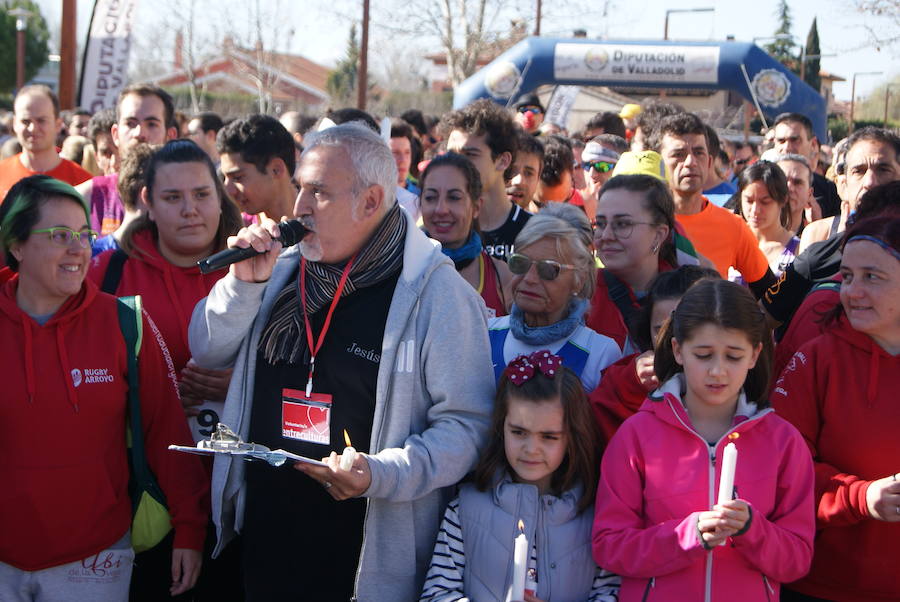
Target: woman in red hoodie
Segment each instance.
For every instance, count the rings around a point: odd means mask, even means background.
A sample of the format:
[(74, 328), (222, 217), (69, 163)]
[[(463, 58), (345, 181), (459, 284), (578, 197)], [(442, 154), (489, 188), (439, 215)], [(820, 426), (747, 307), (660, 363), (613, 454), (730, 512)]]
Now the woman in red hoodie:
[[(230, 379), (230, 371), (204, 370), (191, 362), (187, 331), (194, 306), (228, 270), (223, 269), (209, 274), (201, 274), (196, 262), (224, 248), (226, 239), (241, 227), (240, 212), (228, 197), (207, 154), (190, 140), (174, 140), (153, 153), (146, 165), (145, 184), (140, 194), (144, 212), (128, 226), (121, 236), (121, 249), (100, 254), (92, 262), (89, 277), (103, 290), (120, 296), (140, 294), (147, 310), (157, 324), (170, 351), (190, 429), (195, 440), (208, 438), (219, 419)], [(132, 601), (162, 599), (167, 593), (158, 589), (160, 575), (167, 571), (171, 541), (165, 539), (159, 545), (138, 555), (133, 576)], [(222, 562), (207, 560), (197, 589), (205, 591), (219, 580), (212, 577), (222, 572)]]
[[(0, 600), (125, 600), (134, 559), (130, 544), (131, 500), (128, 491), (129, 469), (126, 454), (127, 345), (120, 331), (116, 300), (85, 279), (93, 238), (88, 204), (71, 186), (41, 174), (23, 179), (12, 188), (0, 210), (0, 246), (14, 275), (0, 286), (0, 352), (7, 375), (0, 397), (0, 550)], [(190, 442), (165, 349), (154, 323), (144, 314), (139, 363), (141, 414), (148, 460), (164, 491), (175, 529), (171, 592), (176, 595), (192, 588), (199, 571), (209, 505), (207, 481), (198, 458), (167, 451), (168, 444)]]
[(143, 297), (145, 307), (157, 323), (170, 350), (181, 390), (183, 404), (189, 405), (190, 425), (195, 440), (208, 437), (218, 421), (217, 405), (221, 406), (231, 373), (204, 370), (190, 363), (187, 330), (194, 306), (228, 270), (223, 269), (205, 275), (200, 272), (196, 261), (225, 248), (225, 240), (241, 227), (240, 212), (228, 197), (207, 154), (190, 140), (174, 140), (153, 153), (146, 167), (146, 182), (141, 194), (143, 213), (123, 232), (120, 243), (121, 250), (104, 252), (93, 259), (88, 276), (104, 291), (121, 296), (139, 294)]
[(897, 600), (900, 596), (900, 474), (900, 443), (896, 434), (900, 431), (900, 407), (897, 403), (897, 392), (900, 388), (900, 220), (885, 216), (858, 221), (846, 232), (841, 263), (840, 305), (834, 310), (824, 333), (800, 348), (787, 365), (771, 396), (777, 411), (801, 430), (812, 452), (816, 471), (817, 532), (812, 568), (805, 578), (789, 585), (783, 600), (817, 600), (858, 601)]

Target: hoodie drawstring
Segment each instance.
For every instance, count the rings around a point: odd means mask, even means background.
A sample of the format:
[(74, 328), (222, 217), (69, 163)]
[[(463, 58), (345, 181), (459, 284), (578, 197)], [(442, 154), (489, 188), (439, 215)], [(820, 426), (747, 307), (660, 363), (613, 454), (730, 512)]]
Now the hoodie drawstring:
[(20, 318), (21, 323), (24, 335), (24, 358), (26, 377), (26, 385), (29, 403), (33, 403), (35, 394), (35, 382), (33, 348), (33, 339), (32, 330), (29, 317), (23, 313)]
[(69, 401), (77, 414), (79, 412), (78, 399), (74, 388), (72, 376), (62, 331), (61, 325), (57, 325), (56, 331), (56, 335), (58, 351), (63, 368), (64, 375)]

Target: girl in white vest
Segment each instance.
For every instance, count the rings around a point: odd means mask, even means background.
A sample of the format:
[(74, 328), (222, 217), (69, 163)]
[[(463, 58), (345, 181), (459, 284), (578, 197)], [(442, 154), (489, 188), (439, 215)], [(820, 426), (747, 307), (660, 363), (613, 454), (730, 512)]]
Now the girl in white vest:
[[(473, 482), (461, 484), (459, 496), (447, 506), (420, 601), (436, 602), (467, 600), (507, 602), (591, 602), (616, 600), (620, 578), (598, 568), (591, 556), (590, 528), (599, 461), (596, 426), (579, 377), (546, 349), (516, 358), (506, 367), (499, 384), (488, 447), (475, 472)], [(513, 596), (514, 552), (516, 538), (523, 534), (527, 540), (527, 573), (524, 597)]]

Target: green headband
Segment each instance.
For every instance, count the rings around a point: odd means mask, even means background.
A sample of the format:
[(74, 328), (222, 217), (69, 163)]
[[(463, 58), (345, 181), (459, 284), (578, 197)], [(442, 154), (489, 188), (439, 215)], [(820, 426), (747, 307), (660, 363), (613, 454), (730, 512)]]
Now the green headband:
[(87, 223), (90, 224), (90, 206), (76, 189), (68, 183), (43, 175), (35, 175), (24, 179), (17, 183), (10, 192), (16, 195), (8, 194), (4, 202), (11, 205), (0, 223), (0, 241), (7, 250), (11, 242), (11, 236), (10, 227), (18, 215), (43, 198), (58, 196), (68, 197), (80, 204), (84, 211)]

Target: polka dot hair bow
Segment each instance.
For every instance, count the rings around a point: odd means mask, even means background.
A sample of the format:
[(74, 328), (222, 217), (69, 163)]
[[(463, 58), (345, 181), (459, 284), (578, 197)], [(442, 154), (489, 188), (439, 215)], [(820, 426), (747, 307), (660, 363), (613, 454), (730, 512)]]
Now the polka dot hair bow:
[(512, 360), (505, 369), (504, 373), (507, 377), (514, 385), (519, 386), (531, 379), (538, 371), (548, 378), (553, 379), (559, 368), (562, 364), (562, 359), (547, 350), (540, 350), (528, 355), (521, 355)]

